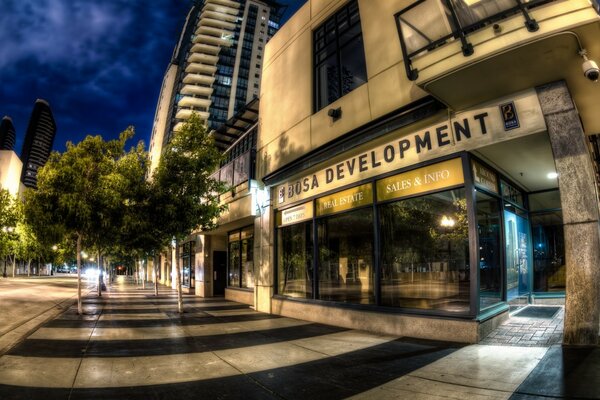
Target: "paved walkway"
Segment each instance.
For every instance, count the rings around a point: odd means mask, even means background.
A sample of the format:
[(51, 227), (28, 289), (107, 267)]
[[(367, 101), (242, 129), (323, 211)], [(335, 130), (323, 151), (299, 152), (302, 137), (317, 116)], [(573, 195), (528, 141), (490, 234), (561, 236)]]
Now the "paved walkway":
[(568, 349), (560, 346), (530, 347), (479, 345), (465, 346), (380, 335), (258, 313), (244, 305), (220, 299), (204, 299), (192, 296), (185, 296), (186, 313), (181, 317), (176, 311), (176, 297), (171, 289), (161, 288), (159, 296), (154, 298), (152, 287), (145, 290), (122, 282), (109, 288), (102, 298), (88, 297), (85, 301), (86, 315), (78, 316), (73, 308), (42, 326), (19, 345), (0, 358), (0, 399), (179, 399), (462, 399), (505, 399), (600, 398), (600, 348)]
[[(560, 306), (559, 311), (551, 318), (522, 317), (518, 313), (512, 314), (510, 318), (481, 341), (480, 344), (493, 345), (516, 346), (527, 346), (525, 347), (558, 345), (562, 343), (564, 320), (564, 307)], [(539, 306), (546, 309), (549, 306)], [(528, 306), (529, 308), (538, 306)]]

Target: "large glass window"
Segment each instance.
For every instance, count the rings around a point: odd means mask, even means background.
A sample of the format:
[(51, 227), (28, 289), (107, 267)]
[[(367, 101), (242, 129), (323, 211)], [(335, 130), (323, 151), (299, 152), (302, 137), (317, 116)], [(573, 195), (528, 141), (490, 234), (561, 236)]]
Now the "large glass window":
[(319, 267), (318, 271), (319, 285), (319, 299), (354, 303), (375, 304), (374, 289), (375, 279), (373, 263), (373, 212), (371, 207), (325, 218), (318, 220)]
[(381, 244), (381, 295), (382, 305), (456, 312), (464, 312), (469, 310), (469, 291), (470, 287), (467, 209), (464, 189), (456, 189), (387, 204), (380, 207)]
[(278, 294), (294, 297), (308, 298), (312, 298), (313, 288), (313, 269), (312, 264), (313, 258), (312, 221), (282, 227), (278, 229), (277, 245), (278, 277)]
[(193, 287), (194, 281), (195, 247), (195, 241), (191, 241), (179, 246), (179, 250), (181, 262), (182, 285), (186, 287)]
[(232, 287), (253, 288), (254, 284), (253, 243), (253, 226), (229, 234), (229, 263), (228, 286)]
[(502, 301), (502, 275), (501, 244), (501, 223), (500, 204), (499, 199), (494, 198), (478, 191), (476, 197), (476, 210), (479, 247), (480, 305), (481, 310)]
[(314, 72), (315, 96), (315, 111), (319, 110), (363, 84), (367, 81), (364, 50), (358, 5), (356, 0), (351, 0), (350, 2), (322, 25), (314, 31), (314, 52), (315, 68)]
[(563, 223), (559, 192), (558, 190), (532, 194), (528, 197), (531, 209), (530, 219), (532, 230), (534, 267), (534, 274), (533, 291), (538, 292), (560, 292), (565, 290), (566, 284), (566, 272)]

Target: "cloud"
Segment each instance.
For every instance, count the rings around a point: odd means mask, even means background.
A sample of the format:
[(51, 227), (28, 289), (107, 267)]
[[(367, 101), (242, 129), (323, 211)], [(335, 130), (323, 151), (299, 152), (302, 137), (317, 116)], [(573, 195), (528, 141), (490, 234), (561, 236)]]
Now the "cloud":
[(149, 132), (154, 114), (154, 110), (164, 71), (168, 63), (190, 4), (189, 0), (2, 0), (2, 12), (0, 16), (0, 82), (0, 113), (11, 115), (19, 131), (17, 140), (21, 141), (35, 98), (44, 98), (49, 101), (57, 121), (57, 148), (61, 148), (65, 138), (77, 140), (85, 133), (117, 134), (128, 125), (133, 124)]

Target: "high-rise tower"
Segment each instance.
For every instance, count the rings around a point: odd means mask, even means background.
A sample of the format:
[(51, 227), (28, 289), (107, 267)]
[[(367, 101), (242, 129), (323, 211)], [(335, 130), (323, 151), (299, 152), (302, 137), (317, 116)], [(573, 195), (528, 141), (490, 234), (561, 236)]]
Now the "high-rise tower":
[[(181, 35), (164, 78), (157, 106), (150, 146), (152, 169), (157, 164), (164, 142), (168, 141), (171, 134), (195, 112), (206, 121), (208, 129), (214, 129), (223, 124), (247, 103), (259, 96), (261, 71), (265, 44), (279, 28), (279, 22), (283, 8), (280, 4), (269, 0), (205, 0), (196, 2), (189, 12)], [(216, 137), (217, 145), (225, 149), (232, 143), (232, 139), (224, 136)]]
[(16, 138), (16, 134), (14, 126), (10, 117), (5, 116), (0, 123), (0, 150), (13, 150), (15, 145)]
[(39, 98), (35, 103), (29, 122), (21, 154), (21, 159), (23, 162), (23, 167), (21, 177), (21, 181), (26, 187), (37, 188), (37, 172), (46, 162), (51, 152), (56, 132), (56, 125), (48, 102)]

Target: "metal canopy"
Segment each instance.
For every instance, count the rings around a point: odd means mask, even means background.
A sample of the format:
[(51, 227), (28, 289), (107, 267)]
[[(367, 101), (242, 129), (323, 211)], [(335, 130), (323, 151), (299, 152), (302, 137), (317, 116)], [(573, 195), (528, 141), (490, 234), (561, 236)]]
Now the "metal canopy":
[(258, 121), (259, 99), (255, 98), (238, 111), (239, 112), (215, 130), (211, 131), (211, 135), (215, 138), (215, 144), (220, 151), (225, 152), (233, 144)]

